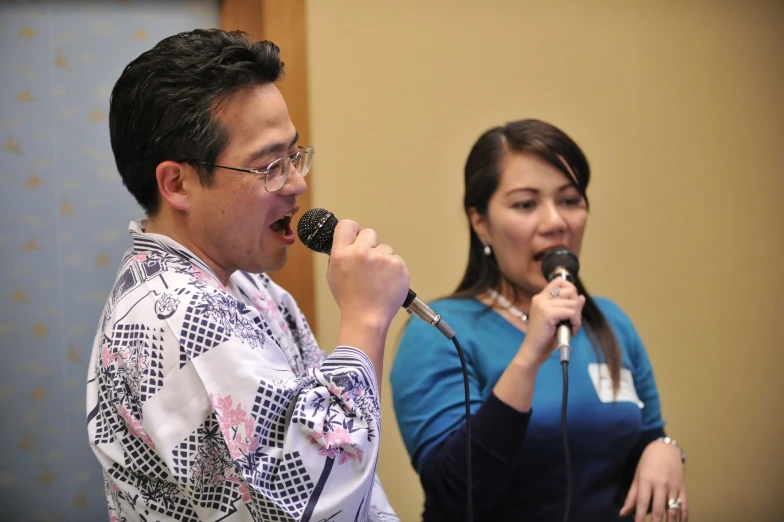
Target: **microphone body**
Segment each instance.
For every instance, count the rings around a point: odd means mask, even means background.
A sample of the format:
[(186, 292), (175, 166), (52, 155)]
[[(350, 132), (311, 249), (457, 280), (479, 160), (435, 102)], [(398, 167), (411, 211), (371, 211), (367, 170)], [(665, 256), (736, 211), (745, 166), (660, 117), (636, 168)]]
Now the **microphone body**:
[[(334, 230), (338, 223), (338, 219), (328, 210), (320, 208), (315, 208), (306, 212), (299, 221), (297, 229), (298, 237), (306, 247), (317, 252), (330, 254), (333, 238)], [(432, 326), (436, 327), (446, 338), (452, 340), (455, 336), (455, 332), (439, 315), (420, 299), (416, 295), (410, 288), (402, 306), (409, 315), (414, 315)]]
[[(548, 252), (543, 259), (542, 264), (542, 269), (544, 277), (550, 282), (554, 279), (559, 278), (566, 280), (574, 284), (579, 268), (579, 262), (574, 254), (564, 247), (558, 247)], [(562, 321), (558, 323), (556, 330), (556, 346), (560, 353), (560, 361), (568, 363), (570, 359), (571, 347), (571, 323), (568, 321)]]

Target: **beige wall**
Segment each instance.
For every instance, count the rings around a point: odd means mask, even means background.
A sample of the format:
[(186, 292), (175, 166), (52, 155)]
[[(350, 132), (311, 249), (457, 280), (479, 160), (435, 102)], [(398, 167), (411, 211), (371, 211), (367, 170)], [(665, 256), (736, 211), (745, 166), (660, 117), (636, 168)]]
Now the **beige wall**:
[[(637, 325), (653, 361), (669, 433), (683, 442), (690, 459), (687, 480), (694, 521), (781, 520), (784, 503), (784, 444), (781, 313), (784, 296), (784, 204), (784, 2), (717, 1), (659, 2), (590, 1), (420, 2), (309, 1), (307, 5), (312, 137), (318, 151), (312, 203), (373, 228), (407, 260), (414, 290), (427, 299), (451, 292), (463, 270), (468, 238), (461, 210), (461, 168), (470, 146), (485, 128), (523, 117), (539, 117), (566, 129), (586, 151), (596, 176), (589, 189), (592, 211), (582, 262), (586, 282), (594, 294), (610, 296), (625, 308)], [(423, 496), (398, 434), (386, 381), (383, 403), (384, 424), (379, 474), (393, 503), (405, 521), (418, 520)], [(326, 258), (320, 255), (316, 263), (317, 323), (322, 345), (334, 345), (339, 314), (324, 280)], [(404, 313), (393, 323), (384, 370), (388, 375)]]

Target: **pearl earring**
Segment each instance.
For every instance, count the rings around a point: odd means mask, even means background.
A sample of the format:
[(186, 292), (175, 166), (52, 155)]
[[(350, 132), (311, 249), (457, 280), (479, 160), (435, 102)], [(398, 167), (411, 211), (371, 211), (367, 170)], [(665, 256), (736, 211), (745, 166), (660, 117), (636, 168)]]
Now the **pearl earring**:
[(486, 256), (490, 256), (492, 254), (492, 250), (490, 246), (487, 244), (485, 244), (484, 247), (483, 251)]

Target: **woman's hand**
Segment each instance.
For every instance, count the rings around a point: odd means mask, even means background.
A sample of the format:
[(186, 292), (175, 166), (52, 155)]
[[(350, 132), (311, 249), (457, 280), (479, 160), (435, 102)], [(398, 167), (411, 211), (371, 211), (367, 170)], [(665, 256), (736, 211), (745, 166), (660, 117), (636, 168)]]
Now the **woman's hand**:
[(561, 321), (569, 321), (572, 325), (572, 334), (575, 336), (581, 324), (581, 315), (586, 297), (578, 295), (576, 287), (570, 282), (561, 279), (552, 281), (538, 294), (532, 298), (525, 338), (517, 354), (496, 383), (493, 392), (501, 401), (520, 412), (530, 411), (536, 377), (540, 367), (547, 359), (555, 346), (554, 340), (557, 324)]
[(555, 347), (554, 338), (558, 323), (562, 321), (569, 321), (572, 326), (572, 336), (576, 335), (581, 325), (581, 316), (583, 307), (585, 303), (585, 297), (578, 294), (576, 287), (571, 283), (562, 279), (554, 279), (538, 294), (533, 297), (529, 314), (528, 326), (525, 338), (518, 355), (522, 360), (539, 367), (548, 358)]
[[(664, 513), (667, 512), (667, 522), (688, 522), (688, 506), (685, 487), (685, 477), (684, 470), (679, 449), (660, 440), (649, 443), (639, 461), (631, 487), (619, 515), (625, 516), (635, 510), (634, 522), (644, 522), (648, 508), (652, 501), (652, 522), (660, 522), (664, 520)], [(680, 499), (680, 510), (668, 508), (669, 499)]]

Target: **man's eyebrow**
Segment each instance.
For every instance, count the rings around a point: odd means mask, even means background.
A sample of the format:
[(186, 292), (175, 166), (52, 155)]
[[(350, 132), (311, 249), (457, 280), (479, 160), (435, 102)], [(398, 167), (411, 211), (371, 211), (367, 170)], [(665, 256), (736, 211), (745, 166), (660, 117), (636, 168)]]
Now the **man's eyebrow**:
[(249, 165), (277, 151), (286, 151), (299, 141), (299, 134), (297, 131), (294, 137), (289, 144), (281, 142), (272, 143), (253, 153), (246, 161)]

